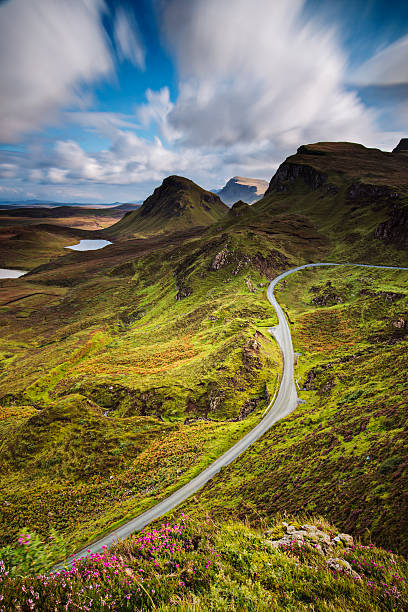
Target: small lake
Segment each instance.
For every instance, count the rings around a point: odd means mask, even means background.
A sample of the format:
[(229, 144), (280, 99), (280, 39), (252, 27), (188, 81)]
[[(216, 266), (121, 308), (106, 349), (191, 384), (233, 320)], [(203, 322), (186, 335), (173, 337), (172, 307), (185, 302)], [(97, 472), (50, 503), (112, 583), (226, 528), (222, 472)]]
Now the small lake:
[(23, 275), (27, 273), (28, 272), (23, 270), (9, 269), (4, 269), (0, 268), (0, 279), (14, 278), (18, 278)]
[(100, 249), (113, 243), (107, 240), (97, 239), (82, 239), (78, 244), (71, 246), (66, 246), (65, 248), (73, 250), (82, 251), (95, 250)]

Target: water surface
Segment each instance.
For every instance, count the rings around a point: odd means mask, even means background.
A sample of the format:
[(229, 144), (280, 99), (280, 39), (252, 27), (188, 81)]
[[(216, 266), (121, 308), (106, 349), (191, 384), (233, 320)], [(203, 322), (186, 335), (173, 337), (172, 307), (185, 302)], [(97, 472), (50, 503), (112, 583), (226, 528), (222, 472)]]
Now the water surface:
[(17, 278), (27, 273), (28, 272), (23, 270), (9, 269), (4, 269), (0, 268), (0, 279), (13, 278)]
[(82, 251), (95, 250), (100, 249), (112, 243), (112, 242), (106, 240), (98, 239), (82, 239), (79, 243), (74, 245), (64, 247), (73, 250)]

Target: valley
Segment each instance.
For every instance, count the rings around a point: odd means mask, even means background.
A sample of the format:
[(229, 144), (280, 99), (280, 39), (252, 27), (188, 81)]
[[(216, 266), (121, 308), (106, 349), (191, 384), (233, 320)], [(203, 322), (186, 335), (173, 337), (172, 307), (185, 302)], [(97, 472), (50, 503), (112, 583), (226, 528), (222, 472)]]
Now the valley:
[[(0, 546), (9, 551), (22, 529), (47, 539), (52, 525), (69, 553), (82, 548), (95, 552), (112, 545), (116, 535), (125, 538), (167, 512), (175, 519), (183, 511), (196, 525), (207, 515), (217, 526), (242, 519), (253, 535), (282, 521), (298, 524), (327, 519), (338, 531), (350, 533), (366, 547), (374, 543), (406, 556), (406, 431), (406, 339), (408, 303), (408, 261), (403, 224), (395, 225), (395, 218), (405, 218), (408, 189), (407, 158), (347, 143), (319, 143), (305, 146), (280, 166), (263, 198), (251, 205), (238, 201), (229, 210), (218, 197), (183, 177), (169, 176), (140, 207), (105, 229), (93, 231), (52, 225), (23, 226), (0, 249), (5, 265), (26, 265), (27, 275), (1, 280), (0, 293)], [(61, 550), (51, 550), (47, 566), (63, 559)], [(83, 251), (81, 245), (102, 247)]]

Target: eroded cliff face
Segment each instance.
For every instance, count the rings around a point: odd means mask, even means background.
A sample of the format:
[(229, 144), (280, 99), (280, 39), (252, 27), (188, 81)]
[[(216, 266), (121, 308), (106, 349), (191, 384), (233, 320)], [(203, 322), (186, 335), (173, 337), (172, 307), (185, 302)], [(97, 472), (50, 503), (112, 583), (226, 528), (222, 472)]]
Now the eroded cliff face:
[(347, 188), (346, 195), (346, 201), (356, 203), (363, 205), (378, 204), (382, 205), (392, 203), (400, 198), (399, 192), (385, 185), (379, 185), (362, 182), (354, 182)]
[(380, 223), (376, 230), (375, 235), (378, 238), (388, 243), (390, 243), (400, 248), (408, 249), (408, 208), (402, 208), (395, 206), (389, 219), (382, 223)]
[(327, 183), (327, 175), (324, 173), (317, 170), (311, 166), (303, 164), (299, 164), (287, 162), (283, 162), (280, 166), (270, 182), (268, 189), (264, 195), (267, 195), (273, 192), (283, 192), (288, 191), (289, 187), (294, 184), (297, 179), (303, 179), (304, 183), (312, 190), (318, 190)]

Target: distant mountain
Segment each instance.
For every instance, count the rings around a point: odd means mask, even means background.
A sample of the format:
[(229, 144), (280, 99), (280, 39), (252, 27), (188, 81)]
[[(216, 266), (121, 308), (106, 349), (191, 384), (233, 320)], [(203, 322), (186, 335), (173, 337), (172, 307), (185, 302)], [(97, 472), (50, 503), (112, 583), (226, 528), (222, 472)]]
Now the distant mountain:
[(34, 199), (30, 200), (13, 201), (7, 200), (0, 200), (0, 209), (3, 208), (8, 209), (25, 207), (26, 208), (32, 208), (43, 207), (47, 208), (68, 207), (80, 207), (94, 209), (103, 209), (111, 207), (129, 207), (128, 210), (133, 210), (142, 204), (142, 200), (132, 202), (96, 203), (70, 202), (59, 202), (44, 200), (37, 200)]
[(231, 178), (222, 189), (214, 192), (217, 193), (223, 202), (229, 206), (240, 200), (248, 204), (252, 204), (261, 198), (264, 194), (268, 187), (268, 182), (261, 179), (249, 178), (237, 176)]
[(141, 201), (137, 203), (124, 203), (116, 205), (113, 208), (116, 210), (127, 211), (125, 212), (137, 210), (141, 206), (143, 201)]
[(163, 233), (169, 233), (193, 227), (206, 227), (219, 220), (228, 212), (228, 208), (217, 195), (202, 188), (189, 179), (178, 176), (170, 176), (165, 179), (160, 187), (156, 188), (153, 194), (147, 198), (138, 210), (127, 213), (119, 222), (103, 231), (102, 233), (113, 237), (148, 236)]

